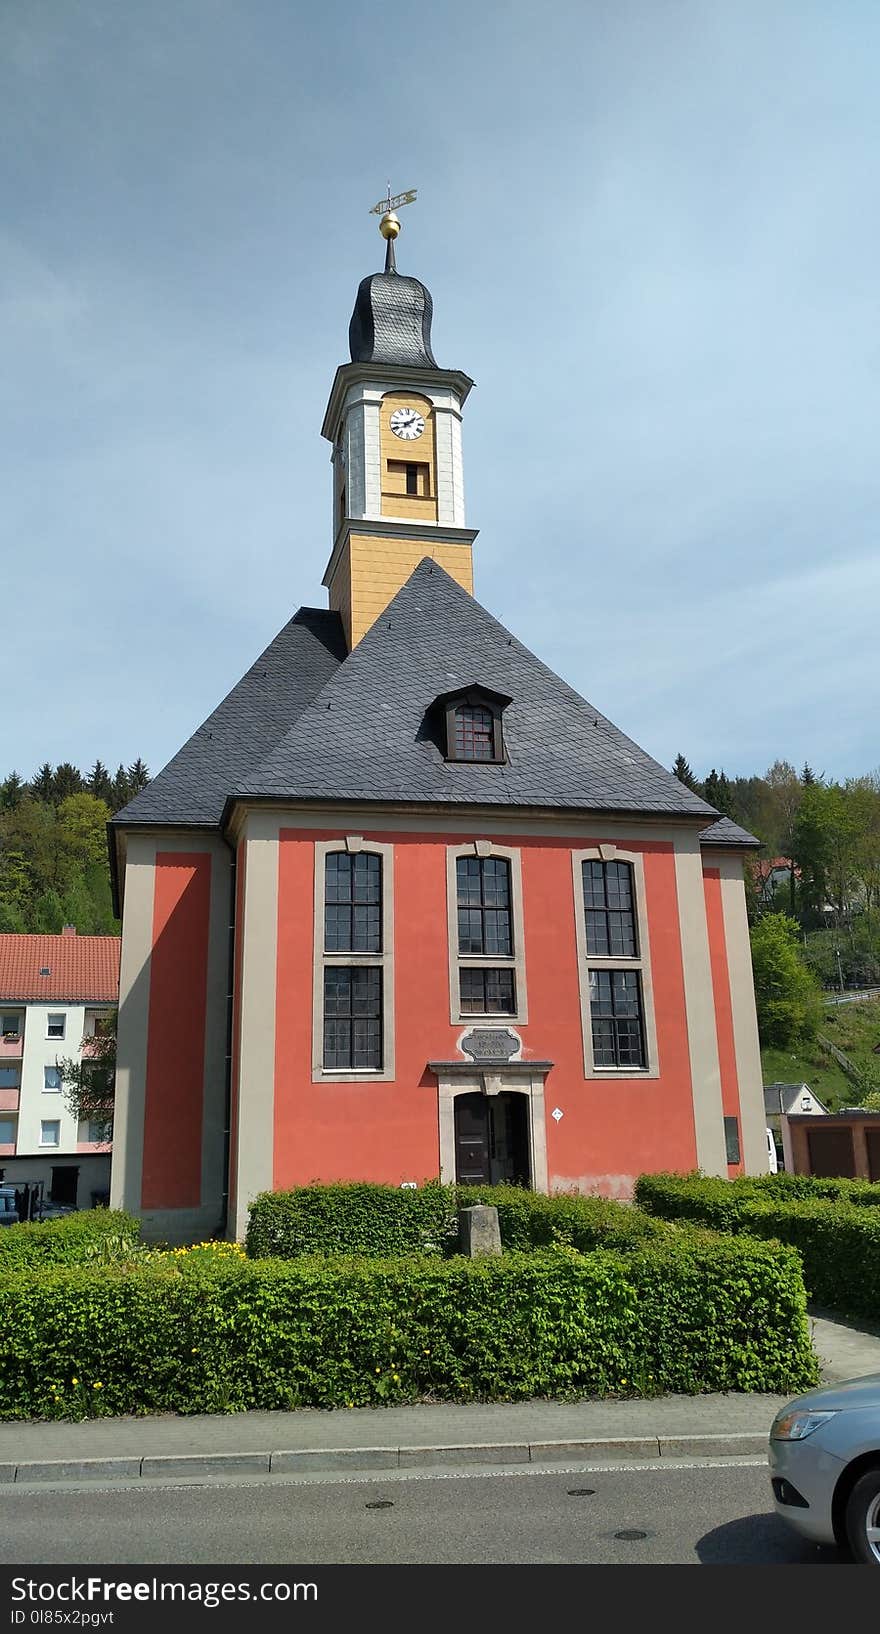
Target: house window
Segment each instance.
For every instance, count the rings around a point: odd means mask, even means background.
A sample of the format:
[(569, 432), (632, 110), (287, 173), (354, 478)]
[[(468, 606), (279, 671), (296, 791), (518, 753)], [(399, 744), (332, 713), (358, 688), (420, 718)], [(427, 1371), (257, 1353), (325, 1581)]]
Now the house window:
[(735, 1165), (741, 1161), (740, 1152), (739, 1122), (736, 1116), (724, 1117), (724, 1125), (727, 1161), (728, 1165)]
[(14, 1145), (16, 1138), (16, 1120), (11, 1118), (0, 1118), (0, 1145)]
[(485, 761), (495, 759), (494, 744), (494, 717), (488, 709), (462, 704), (454, 712), (454, 732), (451, 758), (462, 761)]
[(515, 1012), (515, 979), (513, 970), (506, 968), (474, 968), (462, 967), (460, 971), (460, 988), (461, 1010), (463, 1014), (497, 1014), (510, 1015)]
[(98, 1038), (106, 1038), (113, 1037), (115, 1033), (115, 1017), (112, 1015), (96, 1015), (93, 1020), (92, 1035)]
[(14, 1014), (4, 1014), (0, 1019), (0, 1032), (4, 1041), (10, 1041), (17, 1040), (20, 1035), (20, 1030), (19, 1017)]
[(88, 1119), (87, 1130), (87, 1141), (92, 1144), (109, 1144), (112, 1137), (112, 1119)]
[(56, 1066), (44, 1066), (44, 1092), (57, 1092), (61, 1090), (62, 1085), (60, 1069)]
[(382, 862), (378, 855), (362, 852), (353, 856), (339, 852), (327, 855), (325, 867), (325, 892), (324, 945), (326, 952), (347, 952), (380, 953), (382, 949), (381, 900), (382, 892)]
[(458, 857), (457, 864), (458, 917), (458, 954), (496, 954), (508, 957), (512, 955), (510, 865), (506, 858), (484, 857)]
[(64, 1013), (50, 1013), (47, 1018), (47, 1037), (51, 1039), (64, 1039), (65, 1035), (65, 1030), (66, 1018)]
[(382, 972), (380, 967), (331, 965), (324, 969), (324, 1041), (323, 1060), (325, 1069), (361, 1069), (382, 1070)]
[(590, 1003), (593, 1058), (595, 1066), (643, 1068), (645, 1063), (640, 975), (638, 971), (595, 969), (590, 971)]
[(40, 1145), (57, 1147), (60, 1143), (60, 1120), (41, 1120), (40, 1127)]
[(449, 850), (448, 894), (449, 898), (451, 1019), (456, 1022), (485, 1014), (526, 1020), (520, 854), (481, 841)]
[(631, 863), (623, 862), (607, 862), (591, 860), (582, 863), (587, 954), (608, 957), (637, 957), (638, 949), (635, 921)]
[(572, 855), (583, 1035), (585, 1076), (657, 1076), (659, 1072), (645, 909), (643, 857), (638, 853), (623, 853), (611, 843)]
[(319, 842), (316, 846), (315, 891), (315, 953), (313, 1039), (313, 1076), (316, 1081), (336, 1076), (394, 1078), (393, 999), (393, 854), (391, 846), (370, 843), (354, 835), (342, 843)]

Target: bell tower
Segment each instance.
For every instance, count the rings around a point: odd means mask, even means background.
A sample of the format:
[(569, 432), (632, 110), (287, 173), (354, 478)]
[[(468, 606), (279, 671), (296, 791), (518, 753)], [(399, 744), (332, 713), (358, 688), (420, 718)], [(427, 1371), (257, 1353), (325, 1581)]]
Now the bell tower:
[(350, 649), (359, 641), (426, 555), (434, 558), (472, 595), (473, 591), (472, 545), (477, 533), (465, 526), (461, 432), (462, 409), (473, 382), (464, 372), (439, 368), (432, 351), (431, 330), (433, 308), (430, 292), (419, 280), (397, 273), (395, 243), (401, 227), (394, 208), (415, 199), (415, 191), (393, 198), (389, 195), (374, 208), (386, 246), (385, 269), (361, 280), (349, 328), (350, 361), (337, 369), (321, 432), (332, 445), (333, 487), (333, 545), (324, 578), (331, 608), (341, 615)]

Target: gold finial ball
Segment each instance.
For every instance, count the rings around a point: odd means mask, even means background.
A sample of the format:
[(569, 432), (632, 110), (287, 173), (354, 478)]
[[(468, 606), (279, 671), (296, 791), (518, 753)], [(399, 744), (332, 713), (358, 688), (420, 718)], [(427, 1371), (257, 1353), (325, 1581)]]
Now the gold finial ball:
[(400, 232), (400, 220), (394, 212), (386, 212), (382, 217), (379, 223), (379, 231), (385, 240), (396, 239)]

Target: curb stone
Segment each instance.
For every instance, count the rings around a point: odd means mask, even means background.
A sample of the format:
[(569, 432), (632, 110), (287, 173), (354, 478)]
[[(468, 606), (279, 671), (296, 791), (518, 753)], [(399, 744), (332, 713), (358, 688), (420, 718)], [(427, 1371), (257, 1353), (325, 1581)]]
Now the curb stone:
[(755, 1456), (767, 1448), (767, 1434), (743, 1433), (653, 1437), (417, 1446), (280, 1450), (274, 1452), (112, 1457), (80, 1460), (49, 1460), (0, 1463), (0, 1486), (107, 1480), (211, 1479), (228, 1475), (262, 1475), (354, 1470), (410, 1469), (460, 1465), (539, 1465), (591, 1459), (606, 1461), (699, 1456)]

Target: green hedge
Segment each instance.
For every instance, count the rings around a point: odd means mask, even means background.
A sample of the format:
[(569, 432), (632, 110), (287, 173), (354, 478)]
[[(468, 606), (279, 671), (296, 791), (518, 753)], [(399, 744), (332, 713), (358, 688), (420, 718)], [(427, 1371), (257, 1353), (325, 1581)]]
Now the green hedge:
[(333, 1185), (312, 1185), (288, 1191), (261, 1193), (250, 1206), (246, 1243), (247, 1256), (291, 1258), (312, 1255), (358, 1254), (375, 1257), (411, 1253), (443, 1253), (455, 1248), (458, 1233), (455, 1188), (432, 1182), (413, 1189), (366, 1183), (342, 1183)]
[(458, 1401), (755, 1390), (794, 1394), (817, 1380), (797, 1254), (778, 1245), (687, 1232), (667, 1234), (626, 1255), (602, 1250), (583, 1255), (568, 1247), (475, 1259), (303, 1259), (288, 1261), (186, 1258), (23, 1271), (0, 1275), (4, 1343), (0, 1350), (0, 1419), (68, 1418), (171, 1411), (180, 1413), (372, 1405), (425, 1399)]
[(615, 1201), (569, 1193), (546, 1195), (523, 1189), (501, 1185), (494, 1187), (456, 1188), (460, 1207), (480, 1202), (497, 1206), (502, 1245), (505, 1250), (526, 1251), (565, 1244), (584, 1252), (603, 1247), (627, 1251), (665, 1234), (665, 1227), (637, 1210)]
[(260, 1195), (251, 1206), (245, 1247), (250, 1258), (277, 1257), (288, 1259), (313, 1254), (356, 1254), (377, 1257), (406, 1253), (454, 1254), (458, 1247), (457, 1209), (479, 1202), (497, 1205), (503, 1248), (523, 1251), (565, 1243), (584, 1251), (605, 1245), (629, 1249), (657, 1235), (663, 1228), (632, 1208), (599, 1198), (567, 1194), (549, 1196), (510, 1186), (458, 1188), (433, 1182), (417, 1188), (400, 1188), (365, 1183), (311, 1186)]
[(0, 1230), (0, 1275), (19, 1267), (59, 1264), (77, 1264), (93, 1260), (125, 1257), (138, 1242), (141, 1222), (125, 1212), (100, 1208), (76, 1213), (46, 1222), (20, 1223)]
[(856, 1318), (880, 1319), (880, 1214), (844, 1197), (793, 1198), (790, 1202), (765, 1196), (735, 1182), (698, 1175), (642, 1175), (636, 1185), (637, 1204), (651, 1215), (670, 1221), (686, 1221), (730, 1233), (745, 1233), (754, 1238), (775, 1239), (796, 1248), (801, 1256), (808, 1296), (821, 1305)]

